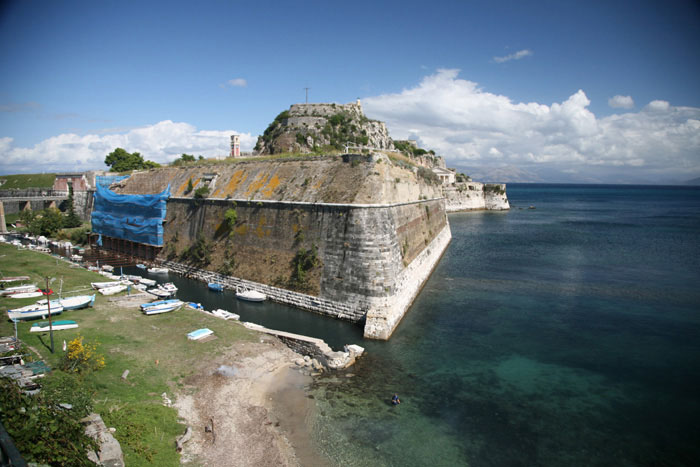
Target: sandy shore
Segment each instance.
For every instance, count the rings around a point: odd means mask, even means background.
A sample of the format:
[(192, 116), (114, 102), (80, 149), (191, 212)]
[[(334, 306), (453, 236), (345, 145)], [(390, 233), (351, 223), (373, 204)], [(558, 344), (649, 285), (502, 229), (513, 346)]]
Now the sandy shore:
[(185, 381), (186, 387), (176, 398), (175, 406), (184, 422), (192, 428), (192, 438), (184, 446), (180, 463), (211, 466), (323, 466), (329, 464), (312, 446), (309, 425), (314, 403), (306, 396), (305, 388), (310, 382), (310, 377), (302, 374), (293, 363), (299, 356), (275, 338), (261, 335), (260, 342), (236, 343), (224, 353), (204, 362), (196, 375)]

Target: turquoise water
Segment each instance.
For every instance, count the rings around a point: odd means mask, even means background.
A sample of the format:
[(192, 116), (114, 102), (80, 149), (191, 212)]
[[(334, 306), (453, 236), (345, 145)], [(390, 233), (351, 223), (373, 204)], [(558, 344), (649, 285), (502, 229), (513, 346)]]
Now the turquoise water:
[[(311, 390), (318, 409), (314, 425), (315, 444), (338, 466), (665, 466), (700, 465), (700, 189), (671, 187), (508, 185), (512, 211), (450, 214), (453, 240), (431, 278), (388, 342), (362, 341), (362, 328), (273, 303), (253, 304), (235, 300), (232, 293), (214, 294), (203, 284), (170, 275), (180, 288), (179, 298), (201, 302), (209, 309), (221, 307), (265, 326), (323, 338), (336, 349), (347, 343), (359, 343), (368, 351), (348, 372), (318, 377)], [(394, 408), (389, 401), (395, 391), (403, 403)]]
[[(439, 266), (389, 342), (363, 341), (368, 352), (351, 371), (355, 377), (330, 376), (318, 379), (312, 391), (319, 410), (315, 426), (316, 442), (335, 464), (345, 466), (471, 465), (475, 466), (590, 465), (697, 465), (700, 461), (700, 266), (700, 189), (649, 187), (511, 185), (507, 189), (514, 209), (507, 213), (483, 212), (450, 215), (453, 240)], [(388, 401), (397, 391), (403, 403), (395, 408)]]

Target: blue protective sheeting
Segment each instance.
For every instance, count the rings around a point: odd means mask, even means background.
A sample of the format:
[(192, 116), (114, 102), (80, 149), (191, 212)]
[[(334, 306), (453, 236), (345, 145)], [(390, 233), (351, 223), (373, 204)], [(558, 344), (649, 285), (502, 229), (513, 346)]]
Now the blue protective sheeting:
[(112, 184), (130, 177), (130, 175), (126, 175), (122, 176), (113, 175), (111, 176), (96, 176), (96, 184), (103, 187), (108, 188)]
[(170, 185), (161, 193), (148, 195), (118, 194), (113, 192), (99, 180), (104, 177), (97, 177), (94, 208), (92, 215), (92, 228), (93, 232), (115, 238), (123, 239), (139, 243), (159, 246), (163, 246), (163, 224), (166, 214), (166, 203), (169, 196)]

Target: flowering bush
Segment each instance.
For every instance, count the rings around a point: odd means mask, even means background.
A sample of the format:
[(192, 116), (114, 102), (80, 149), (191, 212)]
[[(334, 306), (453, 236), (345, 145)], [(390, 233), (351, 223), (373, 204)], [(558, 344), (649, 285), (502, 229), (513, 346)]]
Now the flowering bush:
[(65, 371), (70, 371), (79, 373), (97, 371), (105, 366), (105, 357), (97, 352), (98, 343), (83, 342), (83, 336), (79, 336), (68, 343), (67, 350), (61, 363), (61, 368)]

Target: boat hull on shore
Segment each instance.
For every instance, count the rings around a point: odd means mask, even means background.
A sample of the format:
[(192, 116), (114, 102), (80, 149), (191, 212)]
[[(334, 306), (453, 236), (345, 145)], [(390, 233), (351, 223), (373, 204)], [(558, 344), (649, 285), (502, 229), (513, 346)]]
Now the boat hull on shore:
[[(34, 304), (19, 308), (6, 311), (9, 319), (13, 321), (21, 321), (42, 318), (46, 318), (49, 314), (49, 304)], [(61, 314), (64, 310), (59, 301), (50, 301), (50, 313), (52, 316)]]
[(79, 327), (75, 321), (69, 320), (60, 320), (56, 321), (52, 321), (51, 326), (48, 321), (36, 323), (30, 328), (30, 332), (47, 332), (51, 330), (63, 330), (77, 328)]

